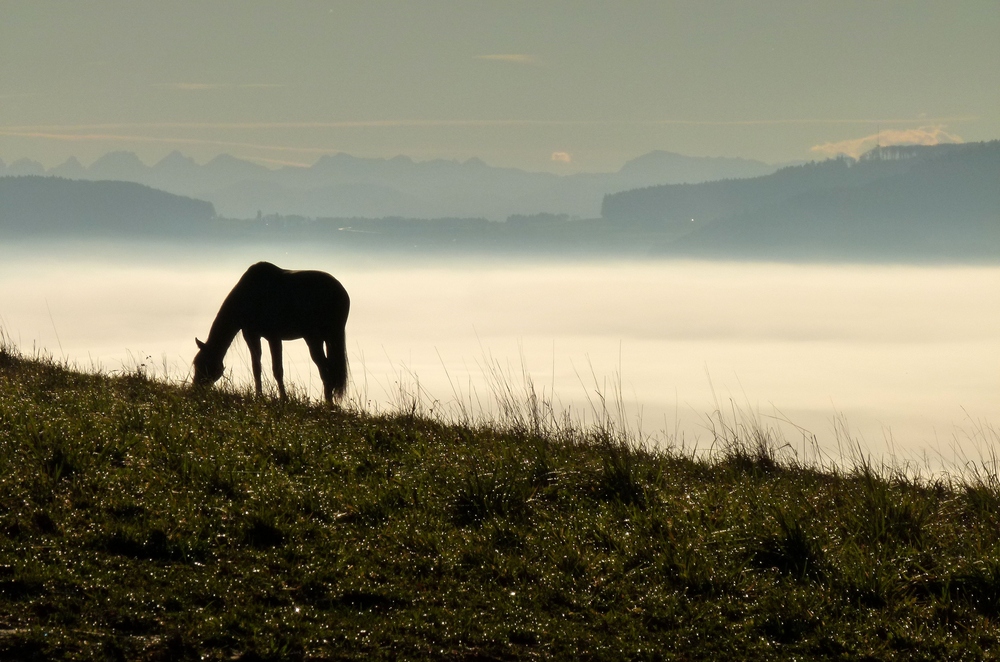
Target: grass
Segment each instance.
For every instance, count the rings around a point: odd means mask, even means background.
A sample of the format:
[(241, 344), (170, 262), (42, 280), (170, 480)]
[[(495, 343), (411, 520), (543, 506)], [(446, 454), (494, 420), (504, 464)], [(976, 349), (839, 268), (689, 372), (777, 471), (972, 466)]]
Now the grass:
[(198, 391), (149, 379), (139, 371), (113, 376), (82, 373), (0, 348), (0, 658), (144, 660), (550, 659), (613, 660), (778, 659), (991, 659), (1000, 647), (1000, 490), (987, 462), (963, 479), (920, 481), (862, 460), (849, 468), (805, 466), (758, 426), (720, 426), (714, 453), (704, 457), (642, 447), (603, 425), (590, 431), (542, 427), (532, 415), (511, 424), (445, 423), (410, 412), (375, 415), (318, 406), (299, 399), (284, 403), (224, 390)]

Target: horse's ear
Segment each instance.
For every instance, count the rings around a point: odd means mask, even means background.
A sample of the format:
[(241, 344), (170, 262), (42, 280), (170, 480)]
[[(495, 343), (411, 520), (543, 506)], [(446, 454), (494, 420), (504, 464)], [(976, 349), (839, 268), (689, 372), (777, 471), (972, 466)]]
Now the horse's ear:
[(199, 349), (203, 349), (205, 346), (205, 345), (202, 341), (197, 338), (195, 340), (197, 345)]

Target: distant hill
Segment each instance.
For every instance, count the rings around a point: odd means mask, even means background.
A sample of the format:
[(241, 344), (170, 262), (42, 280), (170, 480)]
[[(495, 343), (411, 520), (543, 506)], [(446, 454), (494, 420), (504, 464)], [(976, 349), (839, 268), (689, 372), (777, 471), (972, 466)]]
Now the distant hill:
[(5, 235), (114, 236), (142, 234), (159, 236), (186, 235), (202, 228), (216, 216), (211, 203), (175, 195), (130, 182), (112, 181), (76, 181), (53, 177), (29, 176), (0, 177), (0, 232)]
[(793, 257), (1000, 257), (1000, 140), (987, 143), (880, 148), (856, 161), (844, 158), (782, 169), (771, 175), (745, 180), (651, 187), (607, 196), (603, 205), (603, 218), (619, 227), (663, 232), (663, 251), (714, 256)]
[(110, 152), (85, 168), (75, 158), (46, 171), (38, 162), (22, 160), (6, 166), (7, 175), (52, 175), (71, 179), (132, 181), (181, 195), (211, 201), (221, 216), (250, 219), (260, 213), (320, 217), (368, 217), (404, 216), (413, 218), (478, 217), (501, 220), (511, 215), (549, 213), (591, 218), (598, 217), (604, 194), (651, 185), (759, 176), (773, 172), (777, 167), (748, 159), (691, 157), (657, 150), (626, 163), (618, 172), (560, 175), (489, 166), (477, 158), (462, 162), (445, 160), (415, 161), (403, 155), (389, 159), (361, 158), (341, 153), (325, 156), (309, 167), (285, 167), (274, 170), (224, 154), (202, 165), (175, 151), (153, 166), (147, 166), (131, 152)]

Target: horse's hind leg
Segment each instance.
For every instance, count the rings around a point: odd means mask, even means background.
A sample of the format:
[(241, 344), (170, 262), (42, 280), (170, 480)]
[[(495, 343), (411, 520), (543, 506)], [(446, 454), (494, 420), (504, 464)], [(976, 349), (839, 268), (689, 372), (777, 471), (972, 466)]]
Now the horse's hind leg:
[(283, 381), (283, 370), (282, 347), (282, 343), (280, 339), (268, 339), (269, 346), (271, 355), (272, 369), (273, 374), (278, 386), (279, 393), (282, 400), (286, 400), (287, 398), (285, 387)]
[(250, 353), (253, 373), (257, 395), (262, 396), (261, 368), (261, 357), (262, 353), (261, 342), (261, 338), (251, 335), (244, 331), (243, 336)]
[(345, 395), (348, 378), (348, 368), (346, 348), (345, 328), (335, 329), (331, 336), (326, 341), (327, 360), (331, 383), (331, 391), (338, 401)]
[(323, 350), (323, 341), (318, 339), (305, 339), (309, 348), (311, 358), (319, 370), (324, 387), (324, 397), (328, 403), (332, 403), (332, 398), (333, 386), (331, 380), (329, 365)]

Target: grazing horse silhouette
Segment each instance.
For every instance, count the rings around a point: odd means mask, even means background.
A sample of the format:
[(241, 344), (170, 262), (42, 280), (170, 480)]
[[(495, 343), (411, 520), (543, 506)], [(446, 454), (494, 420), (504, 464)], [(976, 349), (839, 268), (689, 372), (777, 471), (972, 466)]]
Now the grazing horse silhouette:
[(345, 392), (348, 376), (345, 331), (351, 301), (344, 287), (331, 275), (318, 271), (288, 271), (266, 262), (260, 262), (249, 267), (224, 301), (213, 323), (206, 342), (196, 339), (199, 350), (194, 359), (194, 384), (209, 386), (221, 377), (224, 371), (223, 359), (237, 333), (242, 332), (250, 352), (257, 395), (261, 395), (261, 338), (266, 339), (270, 348), (273, 372), (282, 400), (287, 398), (283, 381), (282, 341), (303, 338), (320, 373), (326, 401), (331, 404), (334, 394), (339, 401)]

